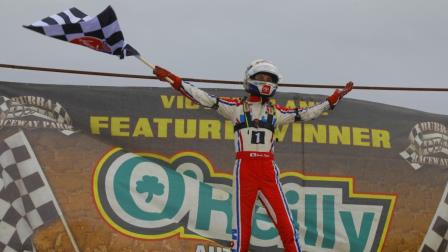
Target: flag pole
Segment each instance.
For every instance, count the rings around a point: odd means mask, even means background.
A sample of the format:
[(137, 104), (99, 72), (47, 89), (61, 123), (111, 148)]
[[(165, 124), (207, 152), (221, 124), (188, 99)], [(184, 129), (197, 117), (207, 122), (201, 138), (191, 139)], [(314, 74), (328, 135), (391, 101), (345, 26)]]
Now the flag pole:
[(157, 66), (149, 62), (139, 55), (135, 55), (135, 57), (141, 61), (143, 63), (154, 70), (156, 67)]
[[(39, 167), (38, 171), (42, 179), (46, 186), (48, 186), (50, 193), (51, 198), (55, 205), (55, 207), (62, 222), (65, 230), (68, 236), (75, 251), (76, 252), (80, 252), (79, 248), (70, 229), (66, 220), (59, 205), (58, 201), (57, 201), (52, 189), (39, 163), (38, 167)], [(25, 133), (21, 130), (20, 132), (22, 136), (23, 140), (23, 142), (28, 150), (31, 150), (27, 152), (31, 153), (30, 154), (30, 157), (37, 162), (38, 162), (37, 158), (32, 150), (31, 146), (26, 137)]]
[[(157, 69), (156, 68), (156, 65), (149, 62), (139, 55), (136, 55), (134, 56), (138, 59), (144, 64), (149, 67), (153, 70)], [(175, 84), (173, 83), (175, 82), (168, 77), (164, 78), (171, 84)]]
[(80, 251), (72, 233), (64, 216), (62, 213), (62, 211), (60, 208), (59, 204), (56, 201), (56, 208), (59, 213), (60, 213), (60, 217), (65, 229), (73, 247), (75, 251), (76, 252), (80, 252)]

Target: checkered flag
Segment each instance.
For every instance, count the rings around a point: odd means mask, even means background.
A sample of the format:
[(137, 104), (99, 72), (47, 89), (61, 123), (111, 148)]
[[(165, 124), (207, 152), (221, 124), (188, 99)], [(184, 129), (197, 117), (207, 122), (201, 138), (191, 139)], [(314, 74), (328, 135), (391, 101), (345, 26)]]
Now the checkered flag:
[(408, 147), (405, 150), (400, 153), (400, 156), (408, 162), (411, 166), (413, 168), (416, 170), (420, 169), (423, 165), (413, 161), (417, 159), (419, 155), (417, 153), (414, 146), (412, 145)]
[(110, 5), (105, 10), (95, 17), (89, 17), (81, 11), (76, 8), (72, 8), (54, 15), (47, 17), (32, 24), (24, 27), (48, 36), (65, 41), (88, 47), (92, 49), (110, 54), (117, 55), (122, 59), (126, 56), (138, 56), (139, 54), (134, 48), (125, 42), (123, 34), (121, 30), (115, 13)]
[(47, 224), (60, 217), (60, 210), (41, 168), (23, 132), (19, 132), (7, 138), (0, 142), (0, 251), (35, 251), (32, 242), (32, 235), (35, 229)]
[(447, 184), (440, 203), (437, 209), (434, 217), (429, 228), (420, 248), (420, 252), (448, 252), (448, 184)]
[(60, 24), (58, 25), (69, 24), (70, 24), (87, 21), (91, 19), (92, 18), (78, 9), (74, 7), (54, 15), (50, 16), (38, 21), (37, 21), (30, 25), (36, 27), (41, 27)]

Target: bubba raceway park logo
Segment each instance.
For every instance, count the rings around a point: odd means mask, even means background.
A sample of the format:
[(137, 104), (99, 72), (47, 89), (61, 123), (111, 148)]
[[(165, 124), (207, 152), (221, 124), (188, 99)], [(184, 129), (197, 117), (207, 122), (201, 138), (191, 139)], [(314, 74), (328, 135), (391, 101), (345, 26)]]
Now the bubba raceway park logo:
[[(231, 175), (215, 172), (213, 167), (206, 157), (194, 152), (181, 152), (170, 158), (151, 153), (129, 153), (118, 147), (107, 152), (99, 161), (93, 173), (92, 184), (95, 203), (102, 218), (117, 231), (130, 237), (142, 239), (162, 239), (176, 235), (185, 239), (194, 239), (213, 240), (226, 247), (230, 247), (232, 224), (232, 202), (231, 189), (232, 179)], [(302, 247), (305, 251), (381, 251), (385, 241), (396, 199), (396, 195), (354, 193), (354, 182), (352, 178), (313, 176), (307, 176), (297, 172), (286, 172), (281, 175), (281, 182), (293, 216), (300, 225), (299, 230)], [(255, 208), (251, 241), (257, 251), (283, 251), (277, 231), (264, 208), (257, 203)]]
[(399, 154), (416, 170), (425, 165), (432, 165), (446, 167), (448, 168), (448, 128), (443, 124), (436, 122), (420, 122), (414, 126), (409, 135), (410, 145), (402, 152)]
[(4, 96), (0, 96), (0, 129), (6, 127), (38, 128), (48, 128), (60, 130), (63, 134), (68, 135), (75, 133), (70, 116), (60, 103), (42, 97), (34, 96), (21, 96), (8, 98)]

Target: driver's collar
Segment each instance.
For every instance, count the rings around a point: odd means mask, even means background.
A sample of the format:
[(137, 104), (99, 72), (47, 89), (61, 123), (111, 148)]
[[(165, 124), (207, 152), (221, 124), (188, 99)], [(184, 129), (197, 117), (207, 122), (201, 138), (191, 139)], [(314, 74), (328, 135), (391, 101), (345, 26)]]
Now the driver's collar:
[(262, 101), (262, 97), (261, 96), (251, 95), (250, 95), (247, 100), (249, 102), (260, 102)]
[(264, 98), (260, 96), (254, 95), (250, 95), (247, 99), (248, 102), (255, 103), (261, 102), (264, 103), (269, 101), (269, 98), (268, 97)]

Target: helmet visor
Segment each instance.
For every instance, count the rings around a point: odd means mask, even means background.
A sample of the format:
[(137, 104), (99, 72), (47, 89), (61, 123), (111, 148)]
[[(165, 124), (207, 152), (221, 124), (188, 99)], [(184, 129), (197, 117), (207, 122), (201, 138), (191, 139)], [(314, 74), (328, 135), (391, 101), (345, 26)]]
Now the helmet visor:
[(275, 83), (279, 83), (278, 82), (279, 79), (277, 75), (269, 72), (259, 72), (250, 77), (253, 80), (259, 81), (263, 81)]

